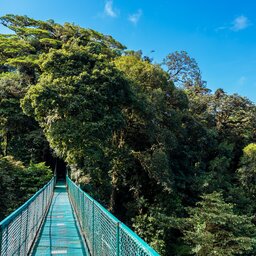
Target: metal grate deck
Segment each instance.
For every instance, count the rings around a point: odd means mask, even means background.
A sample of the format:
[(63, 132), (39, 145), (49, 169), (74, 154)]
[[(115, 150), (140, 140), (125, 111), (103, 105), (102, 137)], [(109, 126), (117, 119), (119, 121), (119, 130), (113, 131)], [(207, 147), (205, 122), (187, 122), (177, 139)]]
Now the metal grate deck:
[(89, 255), (87, 248), (85, 248), (85, 244), (79, 230), (75, 215), (71, 206), (66, 188), (65, 183), (58, 182), (55, 187), (54, 194), (51, 205), (43, 226), (32, 255), (36, 256), (51, 255), (65, 255), (74, 255), (78, 256), (83, 255)]

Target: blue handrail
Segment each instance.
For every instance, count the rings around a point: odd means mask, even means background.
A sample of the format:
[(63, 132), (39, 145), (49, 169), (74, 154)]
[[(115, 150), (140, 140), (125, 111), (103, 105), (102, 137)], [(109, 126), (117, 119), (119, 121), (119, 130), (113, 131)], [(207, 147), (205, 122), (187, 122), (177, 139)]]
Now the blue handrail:
[(103, 255), (114, 256), (158, 256), (159, 254), (155, 251), (143, 240), (124, 224), (121, 222), (101, 205), (95, 200), (82, 190), (67, 176), (67, 179), (68, 192), (74, 208), (83, 233), (92, 256), (99, 256)]
[(27, 255), (31, 249), (32, 246), (44, 218), (46, 212), (50, 204), (52, 198), (55, 182), (55, 178), (52, 178), (45, 186), (36, 193), (26, 202), (11, 214), (2, 221), (0, 223), (0, 256), (17, 255)]

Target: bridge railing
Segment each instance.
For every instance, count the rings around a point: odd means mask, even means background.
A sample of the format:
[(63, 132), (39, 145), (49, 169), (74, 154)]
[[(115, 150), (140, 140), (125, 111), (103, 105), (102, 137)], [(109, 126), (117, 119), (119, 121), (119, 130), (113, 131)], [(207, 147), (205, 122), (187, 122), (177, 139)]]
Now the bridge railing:
[(53, 178), (47, 184), (34, 195), (25, 203), (15, 211), (2, 221), (0, 223), (0, 256), (19, 255), (28, 255), (32, 245), (38, 232), (44, 216), (48, 208), (51, 201), (52, 196), (55, 183), (55, 178)]
[(71, 179), (67, 177), (67, 182), (69, 195), (76, 212), (83, 233), (92, 256), (106, 256), (104, 255), (113, 256), (157, 256), (159, 254), (153, 250), (150, 246), (131, 230), (127, 226), (122, 223), (101, 205), (95, 200), (77, 186)]

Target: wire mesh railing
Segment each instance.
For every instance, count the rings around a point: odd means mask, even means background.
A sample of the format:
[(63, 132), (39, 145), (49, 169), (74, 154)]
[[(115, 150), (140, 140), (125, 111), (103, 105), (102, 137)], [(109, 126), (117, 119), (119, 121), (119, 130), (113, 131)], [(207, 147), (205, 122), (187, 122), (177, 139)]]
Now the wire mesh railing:
[(144, 241), (125, 225), (122, 223), (102, 206), (95, 200), (77, 186), (71, 179), (67, 177), (67, 182), (69, 195), (76, 212), (82, 231), (92, 256), (155, 256), (159, 255)]
[(42, 222), (45, 214), (50, 204), (53, 193), (55, 182), (55, 178), (52, 178), (47, 184), (34, 195), (25, 203), (15, 211), (2, 221), (0, 223), (0, 256), (23, 255), (28, 255), (31, 248), (38, 232)]

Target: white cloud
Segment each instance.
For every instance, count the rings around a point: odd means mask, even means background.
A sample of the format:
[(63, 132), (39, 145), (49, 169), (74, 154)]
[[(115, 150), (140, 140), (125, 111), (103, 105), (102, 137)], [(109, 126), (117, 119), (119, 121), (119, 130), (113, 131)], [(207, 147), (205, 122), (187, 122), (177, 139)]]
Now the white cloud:
[(111, 0), (107, 0), (105, 4), (104, 10), (105, 14), (111, 17), (117, 17), (117, 13), (113, 8), (113, 1)]
[(230, 30), (235, 32), (246, 29), (248, 27), (252, 24), (248, 18), (249, 17), (247, 17), (243, 15), (239, 15), (241, 16), (236, 17), (232, 22), (228, 24), (223, 24), (225, 25), (216, 28), (215, 31), (217, 32), (225, 30)]
[(231, 30), (236, 31), (242, 30), (247, 28), (250, 24), (250, 23), (249, 19), (245, 16), (241, 15), (234, 19), (233, 23), (233, 27), (232, 25)]
[(136, 25), (137, 24), (139, 20), (142, 15), (142, 11), (140, 8), (137, 12), (131, 15), (130, 14), (128, 18), (129, 20), (129, 21)]

